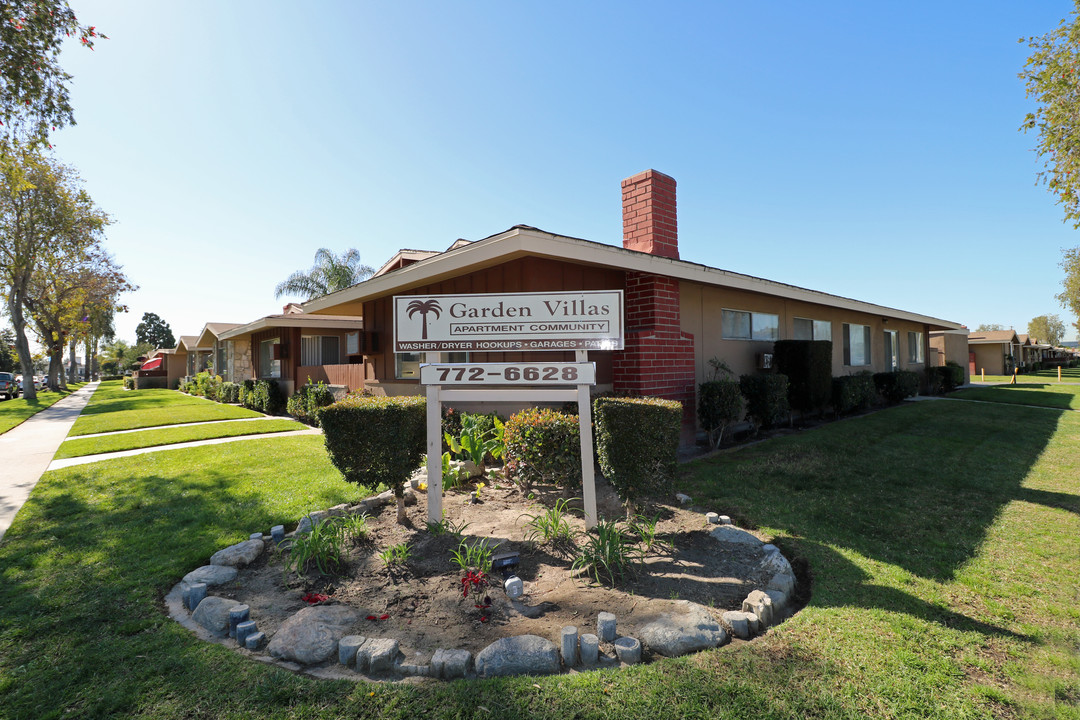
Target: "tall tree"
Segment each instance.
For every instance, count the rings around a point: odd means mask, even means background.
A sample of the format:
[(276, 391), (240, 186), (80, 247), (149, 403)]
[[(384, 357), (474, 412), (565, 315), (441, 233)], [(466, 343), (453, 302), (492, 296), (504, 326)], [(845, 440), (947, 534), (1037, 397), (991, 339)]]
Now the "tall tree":
[[(1056, 299), (1075, 316), (1080, 318), (1080, 247), (1063, 250), (1063, 258), (1059, 265), (1065, 272), (1062, 292), (1056, 295)], [(1080, 322), (1076, 322), (1076, 327), (1080, 332)]]
[(67, 85), (72, 78), (58, 63), (64, 40), (77, 36), (82, 46), (92, 49), (97, 39), (106, 37), (93, 26), (80, 24), (67, 0), (3, 0), (0, 4), (0, 116), (8, 140), (18, 137), (45, 142), (50, 130), (75, 123)]
[(355, 249), (350, 249), (338, 256), (326, 248), (321, 248), (315, 253), (315, 265), (307, 272), (299, 271), (295, 272), (275, 287), (275, 297), (288, 296), (301, 296), (308, 300), (347, 288), (371, 277), (375, 271), (372, 267), (362, 264), (359, 252)]
[[(36, 267), (69, 257), (81, 257), (86, 248), (98, 240), (109, 220), (81, 187), (81, 180), (73, 169), (27, 146), (10, 146), (0, 149), (0, 282), (5, 296), (8, 314), (13, 326), (22, 374), (33, 376), (32, 359), (26, 333), (28, 304), (31, 300), (31, 286)], [(37, 398), (33, 386), (24, 389), (27, 399)]]
[(14, 349), (15, 341), (14, 334), (9, 328), (4, 328), (0, 333), (0, 372), (7, 372), (11, 373), (15, 372), (17, 360), (17, 356)]
[(982, 324), (977, 327), (975, 331), (980, 333), (985, 332), (990, 332), (1003, 331), (1008, 329), (1000, 324)]
[(1030, 37), (1025, 40), (1032, 51), (1019, 77), (1025, 81), (1027, 96), (1036, 100), (1036, 111), (1027, 114), (1021, 127), (1025, 131), (1037, 131), (1036, 151), (1042, 163), (1042, 170), (1037, 174), (1038, 181), (1046, 184), (1063, 208), (1066, 221), (1071, 221), (1075, 227), (1080, 227), (1080, 135), (1077, 131), (1076, 120), (1080, 110), (1080, 0), (1074, 0), (1074, 11), (1053, 30), (1039, 37)]
[(136, 328), (136, 339), (138, 343), (146, 343), (158, 348), (172, 348), (176, 347), (176, 341), (169, 325), (155, 313), (145, 312), (141, 321)]
[(1047, 343), (1052, 346), (1059, 346), (1066, 332), (1066, 326), (1059, 316), (1055, 315), (1043, 315), (1033, 318), (1028, 325), (1028, 334), (1043, 343)]

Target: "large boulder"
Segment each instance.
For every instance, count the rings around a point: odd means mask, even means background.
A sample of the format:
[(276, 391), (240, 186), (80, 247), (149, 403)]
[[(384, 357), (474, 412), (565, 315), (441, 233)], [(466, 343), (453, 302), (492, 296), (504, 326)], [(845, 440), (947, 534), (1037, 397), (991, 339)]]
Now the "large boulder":
[(654, 653), (668, 657), (674, 657), (722, 645), (727, 641), (727, 633), (723, 628), (704, 607), (683, 600), (685, 611), (662, 616), (643, 626), (637, 634), (639, 639)]
[(757, 537), (746, 531), (731, 525), (720, 525), (710, 531), (710, 535), (719, 541), (729, 543), (747, 545), (753, 547), (760, 547), (763, 543)]
[(218, 551), (211, 556), (210, 565), (241, 567), (254, 561), (265, 549), (265, 544), (263, 540), (249, 539), (249, 540), (233, 545)]
[(360, 612), (344, 605), (325, 605), (304, 608), (286, 620), (275, 634), (267, 649), (273, 657), (305, 664), (317, 664), (336, 656), (340, 639), (349, 634), (349, 629), (362, 618)]
[(232, 608), (241, 606), (243, 603), (230, 599), (213, 596), (209, 596), (202, 599), (192, 616), (193, 620), (218, 637), (226, 637), (229, 632), (229, 613)]
[(475, 657), (475, 670), (480, 677), (488, 677), (529, 674), (533, 675), (558, 673), (561, 669), (558, 647), (550, 641), (535, 635), (523, 635), (500, 639), (480, 651)]
[(227, 583), (233, 581), (237, 576), (238, 572), (236, 568), (226, 565), (206, 565), (190, 572), (184, 576), (182, 581), (190, 585), (198, 583), (203, 583), (210, 587)]

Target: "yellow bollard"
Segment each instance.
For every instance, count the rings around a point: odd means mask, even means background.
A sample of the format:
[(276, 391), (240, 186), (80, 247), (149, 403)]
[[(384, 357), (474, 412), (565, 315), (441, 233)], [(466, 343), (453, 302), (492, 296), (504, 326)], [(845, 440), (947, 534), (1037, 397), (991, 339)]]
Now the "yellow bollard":
[(1057, 368), (1058, 381), (1060, 384), (1061, 380), (1061, 368), (1060, 364)]
[(1017, 379), (1017, 375), (1018, 369), (1014, 367), (1014, 370), (1011, 381), (1010, 385), (1016, 385)]
[(980, 368), (981, 374), (981, 382), (985, 382), (985, 368)]

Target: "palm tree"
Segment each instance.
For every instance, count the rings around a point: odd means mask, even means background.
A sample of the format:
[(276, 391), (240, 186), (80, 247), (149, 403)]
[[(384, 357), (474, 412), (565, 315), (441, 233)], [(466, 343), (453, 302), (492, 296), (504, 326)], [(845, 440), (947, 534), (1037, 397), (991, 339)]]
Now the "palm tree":
[(407, 307), (407, 313), (410, 318), (416, 313), (420, 313), (422, 318), (422, 339), (427, 340), (427, 315), (430, 313), (434, 314), (436, 318), (440, 317), (441, 308), (437, 300), (432, 299), (425, 301), (415, 300), (410, 302)]
[(339, 256), (326, 248), (320, 248), (315, 255), (315, 265), (307, 272), (299, 271), (295, 272), (275, 288), (275, 298), (284, 295), (305, 296), (309, 300), (347, 288), (371, 277), (375, 271), (372, 267), (362, 264), (359, 253), (355, 248), (351, 248)]

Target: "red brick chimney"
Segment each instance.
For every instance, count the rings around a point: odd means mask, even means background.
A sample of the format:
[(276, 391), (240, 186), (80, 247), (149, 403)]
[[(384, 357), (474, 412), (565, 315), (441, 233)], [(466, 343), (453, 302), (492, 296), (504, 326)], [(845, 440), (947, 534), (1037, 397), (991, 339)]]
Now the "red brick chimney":
[(622, 181), (624, 248), (676, 259), (679, 259), (678, 246), (676, 191), (676, 180), (651, 168)]

